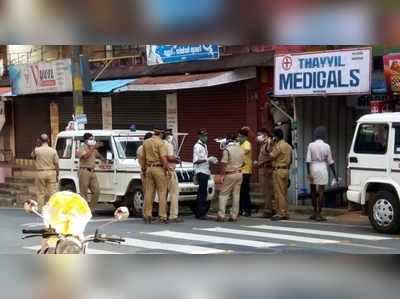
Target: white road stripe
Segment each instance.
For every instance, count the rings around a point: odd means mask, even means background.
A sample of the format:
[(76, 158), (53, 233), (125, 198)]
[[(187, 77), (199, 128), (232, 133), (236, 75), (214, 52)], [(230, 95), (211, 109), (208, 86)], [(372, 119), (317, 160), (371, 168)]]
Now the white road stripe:
[[(280, 222), (285, 223), (292, 223), (312, 225), (325, 226), (338, 226), (343, 227), (362, 228), (369, 228), (372, 226), (368, 225), (364, 225), (350, 224), (337, 223), (323, 222), (316, 222), (314, 221), (312, 222), (304, 220), (304, 221), (287, 220), (283, 220)], [(264, 219), (260, 219), (264, 221), (266, 220)]]
[(393, 239), (388, 237), (378, 236), (359, 234), (349, 233), (330, 231), (310, 229), (275, 226), (261, 225), (256, 226), (242, 226), (244, 227), (258, 229), (278, 231), (287, 232), (299, 233), (315, 235), (335, 237), (362, 240), (371, 241), (388, 240)]
[[(93, 249), (89, 248), (87, 254), (100, 255), (118, 255), (122, 253), (108, 251)], [(38, 251), (40, 248), (40, 246), (34, 246), (30, 247), (23, 247), (23, 249), (31, 250), (36, 251)]]
[(162, 231), (158, 232), (147, 233), (150, 235), (187, 240), (206, 242), (210, 243), (219, 244), (223, 244), (245, 246), (259, 248), (268, 248), (280, 246), (284, 246), (283, 244), (271, 243), (267, 242), (255, 241), (251, 240), (237, 239), (222, 237), (206, 235), (188, 233), (184, 233), (171, 231)]
[(267, 238), (278, 239), (283, 240), (300, 242), (316, 244), (335, 244), (340, 243), (340, 241), (323, 239), (289, 235), (277, 234), (269, 233), (254, 231), (243, 230), (229, 229), (218, 227), (212, 228), (200, 229), (198, 230), (204, 231), (220, 233), (225, 233), (239, 235), (258, 237)]
[(164, 243), (152, 241), (143, 240), (130, 238), (125, 238), (126, 241), (120, 245), (127, 246), (136, 247), (150, 249), (163, 250), (176, 252), (188, 254), (215, 254), (228, 253), (228, 250), (223, 250), (211, 248), (197, 246), (185, 245), (169, 243)]

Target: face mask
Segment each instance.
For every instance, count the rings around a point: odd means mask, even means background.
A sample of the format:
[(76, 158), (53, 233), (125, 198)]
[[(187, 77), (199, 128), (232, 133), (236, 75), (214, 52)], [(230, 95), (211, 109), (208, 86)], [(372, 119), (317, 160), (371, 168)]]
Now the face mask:
[(170, 143), (174, 142), (173, 141), (173, 136), (170, 135), (166, 137), (166, 141)]
[(258, 137), (257, 135), (257, 140), (259, 143), (263, 143), (265, 140), (266, 139), (264, 135), (259, 135)]
[(204, 143), (207, 143), (208, 141), (208, 136), (203, 136), (201, 138), (200, 136), (200, 140)]
[(246, 140), (246, 138), (244, 137), (238, 137), (237, 139), (240, 144), (242, 145)]
[(91, 139), (87, 141), (87, 144), (90, 146), (95, 146), (96, 145), (96, 141), (93, 139)]

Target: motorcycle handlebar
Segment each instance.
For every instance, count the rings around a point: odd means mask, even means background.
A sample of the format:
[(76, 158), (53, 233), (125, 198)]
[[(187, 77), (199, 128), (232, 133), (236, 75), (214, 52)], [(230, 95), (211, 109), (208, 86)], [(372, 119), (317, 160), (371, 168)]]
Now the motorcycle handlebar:
[(125, 242), (125, 239), (119, 237), (113, 236), (109, 236), (102, 234), (100, 235), (95, 235), (94, 240), (94, 242), (108, 242), (121, 243)]
[(22, 232), (24, 234), (39, 234), (41, 235), (49, 232), (48, 229), (23, 229)]

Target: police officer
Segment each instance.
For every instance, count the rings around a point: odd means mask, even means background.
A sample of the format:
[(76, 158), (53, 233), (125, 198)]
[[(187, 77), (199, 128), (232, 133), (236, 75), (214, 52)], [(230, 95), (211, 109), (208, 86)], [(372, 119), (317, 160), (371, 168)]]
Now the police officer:
[(272, 139), (271, 133), (269, 133), (267, 129), (263, 128), (258, 130), (257, 135), (257, 142), (260, 148), (258, 160), (257, 164), (259, 172), (259, 181), (262, 188), (264, 199), (264, 209), (259, 212), (256, 216), (263, 218), (270, 218), (276, 214), (276, 207), (274, 199), (273, 184), (273, 167), (272, 158), (268, 149), (271, 147)]
[(227, 135), (227, 145), (223, 152), (222, 158), (220, 162), (221, 164), (221, 172), (222, 184), (219, 196), (219, 209), (217, 219), (218, 222), (225, 222), (225, 213), (227, 201), (231, 196), (233, 199), (229, 221), (233, 222), (238, 221), (240, 200), (240, 192), (243, 178), (242, 169), (245, 157), (245, 151), (241, 147), (239, 143), (235, 141), (235, 136), (231, 135)]
[(84, 138), (84, 142), (81, 146), (78, 153), (78, 157), (80, 158), (80, 166), (78, 175), (79, 179), (80, 193), (82, 197), (88, 200), (88, 190), (90, 190), (92, 194), (90, 203), (89, 204), (93, 215), (99, 198), (100, 193), (100, 189), (98, 179), (95, 173), (96, 159), (98, 157), (100, 157), (96, 147), (96, 142), (94, 136), (90, 133), (85, 133), (83, 137)]
[(178, 164), (182, 161), (175, 155), (174, 144), (173, 146), (174, 139), (172, 129), (168, 129), (164, 131), (164, 142), (167, 149), (167, 158), (169, 165), (169, 170), (167, 174), (168, 184), (168, 194), (170, 202), (170, 206), (169, 221), (172, 222), (179, 223), (183, 222), (183, 218), (179, 217), (179, 184), (177, 175), (175, 170), (176, 168), (176, 164)]
[(167, 157), (168, 156), (167, 149), (161, 137), (162, 137), (163, 130), (156, 127), (152, 138), (146, 140), (143, 144), (143, 160), (145, 164), (146, 180), (144, 210), (144, 221), (147, 225), (152, 223), (152, 208), (154, 195), (156, 191), (157, 193), (159, 201), (159, 217), (160, 223), (165, 224), (167, 223), (166, 201), (167, 201), (167, 189), (168, 185), (167, 174), (169, 167)]
[(56, 150), (49, 146), (49, 136), (43, 133), (37, 141), (36, 146), (31, 155), (35, 162), (35, 166), (37, 173), (37, 181), (36, 179), (38, 194), (38, 201), (39, 207), (43, 207), (47, 198), (47, 201), (53, 194), (57, 192), (57, 184), (59, 173), (59, 158)]
[[(146, 183), (145, 178), (145, 163), (143, 155), (143, 144), (139, 146), (137, 150), (137, 157), (139, 165), (141, 169), (141, 176), (142, 188), (144, 194), (145, 192), (145, 187)], [(144, 141), (151, 138), (154, 135), (150, 132), (147, 132), (144, 137)]]
[(272, 217), (271, 220), (289, 220), (288, 207), (287, 197), (289, 174), (289, 169), (291, 164), (292, 158), (292, 149), (290, 145), (283, 139), (284, 135), (283, 130), (278, 128), (274, 130), (274, 137), (275, 143), (270, 154), (273, 161), (273, 175), (274, 193), (277, 204), (278, 214)]

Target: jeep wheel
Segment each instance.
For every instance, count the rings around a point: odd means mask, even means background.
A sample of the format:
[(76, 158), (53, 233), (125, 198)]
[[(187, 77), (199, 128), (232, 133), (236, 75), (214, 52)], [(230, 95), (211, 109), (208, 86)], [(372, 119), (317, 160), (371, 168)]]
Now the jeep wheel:
[(129, 202), (128, 206), (133, 216), (141, 217), (143, 215), (144, 201), (144, 195), (142, 190), (140, 189), (135, 189), (131, 194), (129, 198)]
[(371, 207), (369, 213), (369, 218), (372, 225), (378, 232), (383, 233), (389, 233), (387, 234), (396, 233), (400, 228), (400, 205), (398, 200), (391, 192), (385, 191), (379, 191), (376, 195), (371, 204)]

